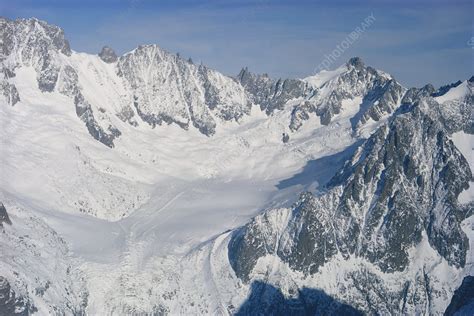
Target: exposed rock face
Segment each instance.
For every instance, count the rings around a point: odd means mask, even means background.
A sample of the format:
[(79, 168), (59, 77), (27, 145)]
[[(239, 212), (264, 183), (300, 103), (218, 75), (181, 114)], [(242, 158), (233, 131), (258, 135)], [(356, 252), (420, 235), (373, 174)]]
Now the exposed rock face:
[(347, 70), (335, 78), (327, 82), (318, 89), (322, 92), (320, 97), (317, 93), (313, 98), (312, 107), (314, 112), (321, 117), (321, 124), (328, 124), (331, 120), (333, 116), (340, 113), (343, 99), (353, 99), (357, 97), (362, 97), (363, 102), (360, 108), (360, 112), (354, 117), (353, 123), (354, 127), (365, 123), (370, 119), (377, 121), (381, 119), (384, 115), (392, 113), (398, 106), (405, 90), (397, 81), (387, 75), (380, 73), (372, 67), (366, 67), (360, 58), (353, 58), (346, 64)]
[[(430, 83), (421, 88), (412, 88), (407, 91), (402, 100), (402, 104), (410, 104), (422, 101), (426, 99), (430, 106), (426, 109), (433, 116), (443, 123), (449, 133), (463, 131), (469, 134), (474, 134), (474, 107), (473, 109), (474, 99), (473, 92), (474, 82), (470, 80), (463, 82), (459, 81), (444, 86), (436, 90)], [(455, 90), (462, 90), (458, 93), (454, 92), (452, 97), (447, 94)]]
[(0, 251), (2, 258), (0, 264), (0, 315), (29, 315), (37, 313), (43, 315), (57, 314), (62, 315), (84, 315), (84, 311), (87, 300), (87, 295), (84, 289), (84, 285), (79, 272), (72, 268), (73, 263), (69, 256), (66, 244), (45, 222), (34, 216), (26, 210), (15, 205), (8, 208), (11, 216), (15, 215), (14, 226), (0, 229)]
[(274, 80), (269, 78), (267, 74), (260, 75), (256, 75), (249, 72), (247, 68), (243, 68), (237, 77), (237, 79), (245, 89), (250, 96), (251, 100), (254, 104), (259, 104), (261, 109), (270, 114), (277, 110), (282, 110), (284, 106), (289, 100), (300, 97), (305, 97), (312, 91), (307, 87), (306, 83), (301, 80), (293, 79), (282, 79)]
[(410, 88), (403, 97), (402, 99), (402, 103), (405, 104), (412, 104), (418, 102), (422, 99), (431, 96), (436, 91), (434, 87), (430, 84), (428, 84), (423, 87), (419, 89), (417, 88)]
[(59, 71), (58, 60), (58, 55), (71, 56), (71, 50), (68, 42), (64, 36), (64, 32), (58, 27), (36, 19), (21, 19), (13, 21), (4, 18), (0, 18), (0, 36), (2, 39), (2, 54), (0, 61), (5, 60), (8, 56), (12, 56), (13, 68), (20, 64), (28, 66), (33, 66), (37, 71), (37, 78), (38, 86), (40, 90), (49, 92), (54, 90)]
[(115, 138), (120, 137), (121, 133), (118, 129), (110, 125), (106, 131), (98, 124), (94, 117), (93, 111), (90, 104), (86, 101), (80, 92), (74, 97), (74, 103), (76, 107), (76, 113), (79, 118), (84, 121), (88, 130), (90, 135), (108, 147), (113, 148), (114, 144), (113, 142)]
[[(468, 245), (468, 241), (459, 224), (467, 216), (458, 205), (457, 197), (461, 191), (468, 187), (468, 183), (472, 176), (469, 166), (466, 161), (449, 139), (442, 125), (424, 112), (421, 105), (413, 107), (410, 112), (396, 116), (390, 125), (378, 131), (364, 147), (361, 160), (349, 164), (333, 180), (333, 184), (344, 185), (344, 190), (341, 197), (343, 204), (339, 206), (339, 212), (346, 214), (365, 214), (364, 225), (357, 224), (357, 219), (343, 220), (343, 227), (361, 237), (341, 248), (365, 256), (372, 262), (377, 264), (385, 271), (403, 270), (408, 264), (407, 250), (420, 241), (422, 232), (426, 231), (431, 246), (452, 265), (459, 267), (464, 266)], [(345, 177), (350, 174), (348, 183)]]
[(456, 315), (460, 316), (467, 315), (465, 316), (474, 314), (474, 276), (466, 276), (463, 281), (460, 287), (456, 290), (450, 303), (445, 312), (445, 316), (452, 316)]
[(474, 88), (474, 81), (467, 81), (458, 85), (454, 84), (453, 90), (458, 89), (464, 90), (460, 96), (449, 98), (446, 97), (450, 90), (449, 90), (439, 97), (435, 97), (436, 103), (432, 103), (432, 110), (437, 112), (438, 115), (448, 131), (451, 133), (462, 131), (469, 134), (474, 134), (474, 96), (473, 92)]
[(76, 107), (76, 112), (78, 116), (85, 124), (91, 136), (109, 147), (113, 147), (113, 140), (121, 134), (115, 127), (111, 126), (106, 130), (98, 124), (91, 107), (83, 97), (78, 81), (78, 76), (76, 70), (66, 63), (61, 61), (70, 56), (72, 52), (61, 28), (36, 19), (21, 19), (12, 21), (4, 18), (0, 18), (0, 36), (2, 43), (0, 60), (4, 79), (0, 83), (0, 90), (10, 105), (15, 105), (20, 99), (17, 88), (7, 80), (15, 75), (14, 69), (23, 66), (31, 66), (36, 70), (38, 87), (42, 92), (51, 92), (56, 90), (72, 98)]
[(365, 124), (370, 119), (376, 121), (380, 120), (383, 116), (391, 113), (397, 108), (404, 93), (405, 89), (392, 78), (379, 72), (371, 67), (366, 67), (360, 58), (353, 58), (346, 64), (346, 68), (340, 74), (316, 87), (303, 80), (291, 79), (281, 80), (272, 80), (266, 75), (255, 75), (250, 73), (247, 68), (242, 69), (237, 78), (249, 94), (253, 103), (260, 104), (261, 109), (266, 111), (269, 115), (277, 110), (282, 110), (287, 102), (294, 99), (303, 100), (293, 107), (289, 127), (293, 132), (297, 131), (310, 116), (314, 114), (320, 117), (321, 123), (325, 125), (329, 124), (334, 116), (340, 113), (342, 108), (342, 101), (359, 97), (363, 98), (360, 112), (354, 119), (354, 127)]
[(118, 137), (122, 134), (118, 129), (111, 125), (106, 130), (98, 124), (91, 106), (84, 97), (81, 91), (78, 81), (78, 76), (76, 70), (70, 66), (66, 65), (61, 69), (60, 76), (60, 80), (57, 87), (58, 91), (72, 98), (75, 106), (77, 116), (84, 122), (88, 130), (89, 134), (102, 143), (107, 146), (113, 148), (114, 145), (113, 140)]
[(6, 81), (0, 81), (0, 93), (1, 91), (6, 100), (9, 105), (13, 106), (20, 101), (19, 93), (18, 92), (16, 86)]
[[(424, 235), (428, 239), (429, 245), (452, 266), (460, 268), (464, 266), (469, 245), (467, 238), (459, 223), (471, 214), (456, 201), (459, 193), (467, 187), (472, 176), (468, 163), (450, 140), (442, 123), (428, 114), (427, 104), (423, 103), (412, 106), (405, 106), (391, 121), (371, 136), (330, 182), (327, 193), (317, 197), (310, 193), (304, 193), (287, 215), (281, 210), (271, 211), (258, 216), (234, 235), (229, 245), (229, 259), (237, 275), (247, 282), (255, 265), (260, 258), (266, 255), (276, 256), (295, 270), (311, 276), (338, 254), (346, 259), (361, 258), (376, 266), (384, 273), (402, 272), (410, 265), (409, 250), (419, 245)], [(368, 273), (354, 273), (352, 282), (364, 291), (380, 278), (375, 275), (365, 282), (362, 277)], [(403, 298), (399, 295), (393, 304), (394, 310), (398, 310), (396, 306)]]
[(153, 126), (174, 123), (186, 129), (192, 125), (205, 135), (210, 136), (215, 133), (216, 123), (215, 117), (224, 120), (233, 120), (238, 121), (242, 116), (250, 113), (251, 105), (248, 101), (242, 87), (232, 79), (202, 65), (197, 66), (173, 54), (167, 52), (154, 45), (139, 47), (133, 51), (119, 58), (118, 65), (118, 74), (126, 80), (131, 87), (134, 97), (133, 104), (139, 116), (146, 122)]
[(404, 88), (394, 80), (389, 80), (384, 84), (379, 87), (374, 88), (367, 93), (364, 97), (362, 107), (366, 107), (365, 106), (367, 102), (368, 104), (367, 110), (361, 115), (360, 121), (356, 123), (362, 125), (370, 119), (375, 121), (379, 121), (383, 116), (391, 113), (397, 108), (400, 103), (401, 96), (404, 94)]
[(446, 94), (449, 90), (458, 86), (463, 83), (462, 82), (461, 80), (457, 80), (459, 81), (449, 84), (445, 85), (439, 88), (438, 90), (431, 94), (431, 96), (436, 97), (442, 96), (442, 95)]
[(0, 315), (12, 315), (27, 316), (36, 311), (35, 307), (30, 305), (28, 301), (21, 297), (16, 297), (15, 292), (12, 290), (8, 280), (1, 276), (0, 277)]
[(7, 223), (7, 224), (11, 225), (12, 223), (9, 217), (6, 209), (4, 205), (0, 201), (0, 227), (2, 227), (3, 223)]
[[(0, 55), (0, 92), (4, 97), (6, 101), (9, 105), (13, 106), (20, 101), (20, 97), (17, 89), (15, 85), (9, 81), (10, 79), (15, 77), (15, 73), (12, 66), (9, 67), (4, 63), (5, 55)], [(0, 18), (0, 28), (2, 21)]]
[(113, 63), (117, 61), (118, 59), (118, 58), (114, 50), (111, 48), (107, 46), (104, 46), (99, 54), (99, 56), (104, 62), (109, 63)]

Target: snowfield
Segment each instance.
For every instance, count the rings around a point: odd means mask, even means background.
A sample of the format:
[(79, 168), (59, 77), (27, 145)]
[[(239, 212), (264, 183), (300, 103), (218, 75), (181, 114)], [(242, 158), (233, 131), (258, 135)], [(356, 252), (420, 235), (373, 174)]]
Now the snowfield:
[[(237, 276), (229, 260), (229, 245), (235, 233), (252, 220), (268, 225), (268, 238), (281, 238), (292, 217), (293, 207), (302, 192), (311, 192), (316, 198), (328, 193), (327, 183), (351, 159), (359, 161), (360, 145), (397, 114), (409, 92), (388, 75), (365, 66), (357, 57), (333, 71), (326, 71), (301, 80), (272, 81), (268, 78), (250, 75), (247, 84), (213, 70), (184, 61), (154, 45), (142, 46), (112, 62), (106, 62), (98, 56), (70, 51), (59, 28), (49, 28), (36, 19), (19, 21), (14, 27), (11, 53), (0, 58), (0, 143), (0, 198), (13, 224), (0, 224), (0, 277), (5, 277), (16, 296), (24, 298), (19, 307), (39, 314), (152, 315), (230, 315), (238, 312), (248, 301), (255, 288)], [(431, 246), (425, 230), (418, 245), (408, 249), (409, 264), (406, 270), (389, 273), (364, 258), (338, 254), (314, 274), (308, 275), (294, 269), (276, 255), (261, 256), (250, 274), (250, 279), (274, 286), (288, 299), (298, 297), (302, 288), (317, 289), (340, 301), (362, 309), (373, 303), (383, 315), (391, 313), (393, 308), (415, 314), (442, 314), (465, 275), (473, 273), (474, 216), (461, 223), (470, 245), (464, 268), (453, 266)], [(441, 117), (466, 117), (463, 106), (472, 111), (472, 82), (466, 81), (435, 98)], [(448, 136), (474, 171), (474, 136), (463, 127)], [(457, 200), (468, 210), (474, 200), (473, 181)], [(407, 279), (425, 290), (427, 282), (436, 286), (433, 297), (408, 287)], [(422, 303), (406, 302), (399, 306), (389, 300), (403, 292), (406, 297), (419, 298)], [(356, 279), (366, 279), (371, 286), (364, 298), (354, 284)], [(262, 85), (263, 95), (249, 93), (255, 82)], [(253, 101), (260, 100), (280, 105), (270, 109)], [(10, 21), (0, 19), (3, 33)], [(424, 93), (423, 88), (410, 91), (415, 95)], [(372, 196), (381, 195), (375, 188), (370, 188)], [(0, 278), (0, 291), (6, 288)], [(50, 56), (37, 55), (45, 50)], [(403, 167), (409, 169), (410, 160)]]
[[(207, 285), (211, 280), (181, 280), (182, 275), (188, 278), (197, 277), (191, 267), (209, 260), (210, 252), (220, 251), (221, 261), (226, 259), (226, 247), (222, 233), (243, 225), (252, 217), (266, 209), (291, 205), (303, 189), (318, 189), (317, 174), (326, 169), (335, 170), (333, 163), (342, 163), (330, 160), (316, 166), (315, 176), (296, 177), (310, 162), (329, 155), (336, 155), (354, 143), (349, 118), (357, 112), (360, 99), (346, 103), (343, 112), (328, 126), (322, 126), (317, 118), (311, 119), (287, 145), (281, 141), (289, 111), (280, 111), (269, 117), (256, 107), (240, 123), (229, 122), (219, 125), (215, 137), (207, 137), (192, 129), (187, 131), (173, 125), (153, 128), (143, 123), (135, 127), (118, 120), (114, 122), (124, 132), (112, 150), (91, 138), (74, 112), (74, 105), (70, 99), (57, 92), (45, 93), (35, 89), (35, 74), (32, 68), (17, 69), (14, 81), (22, 100), (13, 107), (5, 106), (0, 107), (2, 121), (1, 138), (2, 197), (8, 210), (14, 209), (18, 203), (27, 201), (29, 211), (41, 218), (64, 238), (86, 279), (89, 298), (87, 312), (93, 315), (115, 313), (117, 308), (142, 306), (144, 311), (152, 310), (143, 301), (159, 303), (158, 297), (151, 301), (147, 294), (134, 292), (152, 288), (159, 297), (168, 285), (157, 286), (153, 278), (176, 278), (171, 288), (192, 290), (200, 281)], [(205, 306), (183, 309), (181, 298), (175, 298), (172, 312), (181, 313), (188, 311), (213, 313), (227, 310), (211, 300)], [(116, 105), (106, 100), (116, 97), (115, 91), (89, 91), (86, 95), (94, 96), (103, 107)], [(106, 65), (100, 70), (93, 68), (97, 76), (113, 76)], [(219, 290), (209, 289), (211, 297), (228, 287), (224, 283)], [(82, 68), (91, 69), (84, 65), (85, 56), (76, 57)], [(115, 294), (118, 289), (127, 293), (126, 300)], [(233, 302), (236, 307), (244, 300), (244, 296)], [(90, 66), (97, 63), (97, 57), (91, 56)], [(199, 262), (182, 262), (183, 256)], [(231, 272), (227, 264), (218, 268)], [(175, 268), (179, 261), (183, 272)], [(189, 302), (202, 299), (191, 296)], [(97, 78), (83, 79), (84, 84)], [(219, 246), (214, 245), (214, 239), (221, 241)], [(232, 298), (235, 293), (229, 292), (228, 297)], [(181, 285), (189, 281), (193, 285)], [(215, 273), (206, 269), (207, 274)]]

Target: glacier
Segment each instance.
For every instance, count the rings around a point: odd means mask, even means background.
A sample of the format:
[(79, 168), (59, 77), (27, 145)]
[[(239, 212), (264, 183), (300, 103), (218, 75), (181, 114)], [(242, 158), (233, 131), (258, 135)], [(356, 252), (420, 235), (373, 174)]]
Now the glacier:
[(325, 71), (300, 79), (274, 79), (264, 74), (253, 74), (246, 68), (233, 78), (169, 52), (156, 45), (143, 45), (119, 57), (109, 46), (96, 55), (72, 51), (62, 29), (35, 18), (14, 20), (0, 18), (0, 199), (6, 215), (0, 212), (0, 312), (22, 315), (37, 314), (95, 315), (238, 314), (444, 314), (456, 290), (472, 272), (474, 231), (473, 202), (473, 78), (443, 87), (406, 88), (387, 73), (365, 65), (361, 58), (353, 58), (333, 71)]

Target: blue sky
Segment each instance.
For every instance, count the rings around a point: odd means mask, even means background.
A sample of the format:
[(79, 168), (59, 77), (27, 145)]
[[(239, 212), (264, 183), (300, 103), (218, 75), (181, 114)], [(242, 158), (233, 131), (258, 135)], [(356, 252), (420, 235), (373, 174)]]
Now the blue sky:
[(437, 86), (461, 79), (466, 79), (474, 74), (474, 46), (468, 45), (474, 34), (474, 0), (467, 1), (457, 0), (445, 1), (437, 0), (399, 1), (381, 0), (346, 1), (250, 0), (205, 1), (129, 0), (116, 1), (68, 0), (0, 0), (0, 14), (9, 18), (36, 17), (63, 27), (73, 50), (95, 53), (104, 45), (109, 45), (120, 54), (130, 50), (139, 45), (154, 43), (171, 52), (178, 52), (185, 57), (190, 56), (196, 62), (201, 62), (226, 74), (235, 75), (244, 66), (255, 72), (267, 73), (274, 77), (304, 77), (312, 74), (325, 58), (371, 13), (376, 19), (365, 31), (330, 67), (335, 68), (354, 56), (360, 56), (367, 64), (390, 73), (405, 86), (420, 86), (430, 82)]

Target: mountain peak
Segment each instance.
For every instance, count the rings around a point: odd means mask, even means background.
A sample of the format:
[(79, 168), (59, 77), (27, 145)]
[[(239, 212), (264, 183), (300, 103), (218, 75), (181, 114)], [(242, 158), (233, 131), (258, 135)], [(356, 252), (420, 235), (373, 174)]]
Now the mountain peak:
[[(0, 36), (4, 36), (4, 40), (2, 44), (2, 48), (5, 55), (11, 54), (13, 50), (24, 50), (28, 57), (31, 57), (32, 51), (38, 54), (43, 54), (47, 51), (52, 50), (60, 52), (67, 56), (71, 56), (71, 51), (69, 43), (65, 37), (63, 29), (57, 26), (35, 18), (11, 20), (7, 18), (1, 18), (0, 21), (2, 25), (0, 29)], [(11, 40), (14, 36), (15, 40)]]
[(114, 50), (108, 46), (104, 46), (99, 54), (98, 54), (101, 59), (105, 62), (108, 63), (112, 63), (117, 61), (118, 59), (118, 58)]
[(6, 223), (12, 226), (12, 223), (9, 217), (6, 209), (3, 203), (1, 201), (0, 204), (0, 227), (4, 226), (1, 224)]
[(360, 69), (364, 67), (365, 65), (361, 58), (359, 57), (351, 57), (347, 63), (348, 66), (352, 66), (358, 69)]

